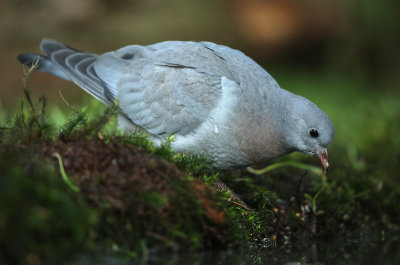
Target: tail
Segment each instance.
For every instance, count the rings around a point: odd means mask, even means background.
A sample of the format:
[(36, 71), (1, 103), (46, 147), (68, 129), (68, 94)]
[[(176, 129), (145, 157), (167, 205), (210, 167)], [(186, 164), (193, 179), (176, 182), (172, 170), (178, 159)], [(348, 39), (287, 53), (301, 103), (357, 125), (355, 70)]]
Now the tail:
[(51, 39), (43, 39), (40, 46), (45, 55), (40, 55), (28, 53), (23, 53), (18, 56), (18, 60), (23, 64), (30, 66), (37, 64), (37, 70), (38, 70), (75, 83), (88, 93), (105, 104), (113, 106), (116, 93), (108, 89), (103, 82), (98, 76), (94, 69), (94, 64), (98, 57), (97, 55), (83, 52)]
[(72, 80), (65, 71), (64, 71), (57, 65), (49, 59), (49, 57), (44, 56), (36, 54), (28, 53), (23, 53), (19, 55), (18, 56), (18, 60), (23, 64), (29, 67), (31, 67), (36, 64), (37, 68), (36, 70), (50, 74), (68, 81), (72, 81)]

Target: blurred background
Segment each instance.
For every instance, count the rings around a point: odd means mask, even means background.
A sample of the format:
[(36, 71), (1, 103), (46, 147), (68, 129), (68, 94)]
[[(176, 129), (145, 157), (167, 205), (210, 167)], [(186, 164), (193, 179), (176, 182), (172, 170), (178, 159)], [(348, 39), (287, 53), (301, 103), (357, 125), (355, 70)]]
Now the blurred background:
[[(267, 69), (283, 88), (307, 97), (319, 105), (332, 119), (336, 128), (336, 136), (333, 146), (333, 155), (338, 161), (346, 159), (354, 166), (365, 167), (374, 161), (389, 161), (389, 168), (397, 166), (400, 142), (397, 131), (400, 127), (399, 80), (400, 1), (391, 0), (382, 1), (366, 0), (192, 0), (188, 1), (174, 0), (1, 0), (0, 5), (0, 80), (1, 118), (14, 111), (22, 97), (22, 84), (23, 68), (15, 58), (22, 52), (39, 52), (39, 42), (45, 37), (57, 39), (79, 49), (96, 53), (101, 53), (130, 44), (148, 44), (168, 40), (207, 40), (241, 50)], [(45, 95), (49, 103), (49, 116), (62, 112), (71, 112), (59, 96), (58, 88), (70, 104), (82, 105), (89, 101), (89, 97), (73, 84), (42, 73), (35, 73), (31, 80), (31, 89), (35, 96)], [(398, 179), (391, 169), (387, 176), (391, 180)]]

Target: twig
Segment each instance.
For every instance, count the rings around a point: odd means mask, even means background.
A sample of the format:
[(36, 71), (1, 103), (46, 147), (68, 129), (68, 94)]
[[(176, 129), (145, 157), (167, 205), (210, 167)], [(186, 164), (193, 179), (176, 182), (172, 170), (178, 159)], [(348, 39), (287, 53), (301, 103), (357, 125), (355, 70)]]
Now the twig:
[(260, 175), (281, 167), (289, 166), (301, 169), (306, 170), (316, 175), (320, 176), (322, 182), (321, 186), (316, 193), (312, 196), (306, 193), (304, 194), (306, 198), (310, 200), (312, 204), (312, 209), (315, 214), (317, 214), (317, 210), (316, 201), (319, 196), (323, 190), (324, 190), (327, 185), (327, 178), (322, 169), (319, 168), (314, 166), (309, 165), (294, 161), (286, 161), (282, 162), (279, 162), (268, 166), (262, 169), (258, 170), (255, 169), (247, 166), (247, 170), (251, 173), (258, 175)]
[(233, 200), (229, 201), (249, 211), (254, 211), (245, 205), (243, 205), (235, 201), (231, 201)]
[(78, 114), (78, 112), (74, 107), (70, 105), (63, 95), (61, 91), (61, 89), (57, 89), (59, 90), (59, 94), (61, 98), (67, 106), (68, 108), (72, 110), (75, 114)]
[[(248, 210), (252, 211), (240, 197), (240, 196), (235, 193), (232, 189), (223, 182), (222, 181), (217, 179), (215, 183), (216, 186), (219, 190), (228, 192), (229, 194), (229, 201), (230, 201)], [(241, 203), (238, 203), (239, 202)]]
[(29, 89), (29, 81), (30, 77), (33, 72), (38, 66), (38, 60), (37, 60), (33, 62), (32, 66), (28, 68), (26, 67), (24, 67), (23, 87), (23, 91), (26, 99), (30, 107), (30, 111), (34, 120), (40, 129), (41, 129), (41, 124), (37, 116), (34, 105), (32, 101), (31, 95)]
[(64, 169), (62, 158), (59, 153), (53, 153), (53, 156), (57, 158), (59, 163), (60, 171), (63, 180), (73, 191), (78, 192), (80, 191), (78, 187), (71, 182), (69, 178)]
[(262, 169), (258, 170), (251, 167), (247, 167), (247, 170), (251, 173), (258, 175), (264, 174), (275, 169), (288, 166), (297, 168), (309, 171), (316, 175), (323, 176), (325, 177), (323, 170), (317, 167), (309, 165), (294, 161), (283, 161), (285, 162), (280, 162), (272, 164)]

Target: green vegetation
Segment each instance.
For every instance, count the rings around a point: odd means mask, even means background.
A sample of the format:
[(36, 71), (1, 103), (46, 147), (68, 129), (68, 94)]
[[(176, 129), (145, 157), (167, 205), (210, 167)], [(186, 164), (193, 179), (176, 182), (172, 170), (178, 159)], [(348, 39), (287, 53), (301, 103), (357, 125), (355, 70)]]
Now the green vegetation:
[[(376, 232), (383, 238), (398, 229), (400, 188), (397, 176), (400, 142), (395, 133), (400, 130), (400, 108), (395, 102), (394, 91), (371, 92), (360, 98), (356, 84), (340, 80), (329, 82), (329, 77), (303, 79), (295, 76), (277, 78), (288, 82), (282, 87), (296, 87), (296, 91), (323, 106), (336, 125), (336, 139), (329, 150), (331, 167), (326, 179), (319, 168), (317, 159), (298, 154), (279, 159), (256, 176), (248, 171), (216, 172), (201, 158), (172, 153), (170, 146), (173, 135), (160, 147), (155, 147), (144, 134), (122, 135), (116, 131), (115, 118), (116, 106), (108, 109), (95, 104), (85, 109), (71, 107), (71, 117), (63, 117), (62, 127), (55, 126), (52, 115), (46, 114), (46, 100), (42, 97), (34, 101), (28, 88), (29, 70), (24, 80), (25, 100), (13, 119), (0, 125), (0, 248), (0, 263), (38, 264), (44, 261), (60, 260), (64, 261), (77, 255), (102, 253), (127, 257), (165, 251), (187, 251), (207, 249), (220, 249), (246, 245), (254, 249), (291, 243), (313, 237), (335, 237), (363, 229)], [(373, 110), (364, 102), (375, 101)], [(317, 94), (315, 87), (324, 87)], [(228, 186), (221, 185), (220, 179)], [(342, 94), (346, 85), (346, 95)]]

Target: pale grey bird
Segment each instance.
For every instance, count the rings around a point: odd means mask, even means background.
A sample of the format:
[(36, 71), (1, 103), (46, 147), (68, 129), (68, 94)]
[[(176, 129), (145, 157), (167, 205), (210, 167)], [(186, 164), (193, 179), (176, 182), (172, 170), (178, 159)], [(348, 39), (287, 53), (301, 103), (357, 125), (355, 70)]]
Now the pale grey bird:
[(43, 39), (40, 47), (46, 56), (26, 53), (18, 56), (21, 63), (29, 65), (38, 60), (38, 70), (42, 71), (75, 83), (88, 93), (105, 104), (114, 104), (116, 99), (119, 103), (119, 127), (125, 131), (145, 130), (157, 144), (170, 134), (175, 135), (172, 147), (174, 151), (190, 154), (198, 153), (203, 155), (218, 169), (230, 169), (263, 163), (274, 158), (296, 151), (319, 157), (325, 172), (329, 165), (327, 149), (334, 137), (334, 126), (326, 114), (313, 103), (305, 98), (280, 88), (277, 82), (258, 64), (240, 51), (209, 42), (168, 41), (146, 46), (132, 45), (100, 55), (83, 52), (53, 40)]

